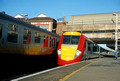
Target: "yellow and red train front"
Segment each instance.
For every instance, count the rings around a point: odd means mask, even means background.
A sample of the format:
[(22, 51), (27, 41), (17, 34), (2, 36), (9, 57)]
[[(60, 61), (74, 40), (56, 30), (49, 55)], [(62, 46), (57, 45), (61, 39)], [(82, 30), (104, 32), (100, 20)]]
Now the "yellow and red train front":
[(79, 62), (83, 54), (84, 44), (83, 34), (82, 36), (81, 33), (77, 32), (66, 32), (62, 34), (60, 39), (57, 52), (58, 52), (58, 64), (61, 65), (71, 64), (72, 63)]

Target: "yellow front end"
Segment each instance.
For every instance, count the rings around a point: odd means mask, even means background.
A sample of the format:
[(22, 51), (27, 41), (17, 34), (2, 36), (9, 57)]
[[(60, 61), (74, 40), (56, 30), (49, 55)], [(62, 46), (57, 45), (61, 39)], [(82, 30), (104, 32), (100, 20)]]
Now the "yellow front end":
[(61, 59), (64, 60), (69, 61), (74, 59), (77, 48), (76, 44), (75, 46), (69, 46), (65, 45), (67, 46), (61, 46)]

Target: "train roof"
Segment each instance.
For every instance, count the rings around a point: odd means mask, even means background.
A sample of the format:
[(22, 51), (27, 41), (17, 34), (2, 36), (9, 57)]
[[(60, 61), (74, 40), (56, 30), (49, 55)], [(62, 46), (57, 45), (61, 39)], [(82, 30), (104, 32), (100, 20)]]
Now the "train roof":
[(60, 37), (60, 36), (54, 33), (48, 31), (41, 28), (39, 28), (35, 26), (25, 22), (21, 20), (15, 18), (4, 13), (1, 13), (0, 11), (0, 19), (6, 20), (9, 21), (16, 23), (20, 25), (26, 26), (26, 27), (34, 29), (39, 31), (44, 32), (51, 35), (58, 37)]

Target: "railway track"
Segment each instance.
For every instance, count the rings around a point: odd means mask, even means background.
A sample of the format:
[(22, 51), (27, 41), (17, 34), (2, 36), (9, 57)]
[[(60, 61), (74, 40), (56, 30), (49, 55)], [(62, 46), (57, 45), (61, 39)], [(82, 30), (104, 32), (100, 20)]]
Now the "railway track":
[(41, 71), (55, 67), (59, 66), (57, 64), (57, 60), (55, 56), (31, 56), (15, 55), (3, 55), (3, 53), (0, 57), (1, 59), (2, 64), (1, 62), (2, 69), (1, 67), (1, 72), (0, 74), (2, 75), (0, 79), (1, 80), (5, 81), (8, 80), (12, 79), (13, 78), (17, 78), (18, 76), (22, 76), (37, 72), (37, 71)]

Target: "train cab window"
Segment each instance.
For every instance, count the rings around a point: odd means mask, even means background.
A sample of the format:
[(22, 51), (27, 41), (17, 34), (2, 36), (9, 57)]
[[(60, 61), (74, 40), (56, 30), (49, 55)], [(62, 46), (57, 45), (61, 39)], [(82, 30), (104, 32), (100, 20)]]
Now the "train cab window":
[(70, 44), (70, 42), (71, 36), (65, 35), (63, 37), (63, 44)]
[(12, 24), (8, 24), (8, 30), (7, 41), (10, 42), (17, 43), (18, 39), (18, 26)]
[(35, 43), (40, 43), (41, 41), (41, 34), (36, 32), (35, 33)]
[(0, 39), (2, 36), (2, 24), (0, 24)]
[(81, 36), (77, 36), (73, 35), (74, 36), (70, 35), (64, 35), (63, 38), (63, 44), (78, 44), (80, 37)]
[(23, 32), (23, 44), (29, 44), (31, 40), (31, 31), (28, 29), (24, 29)]
[(71, 40), (71, 44), (78, 44), (80, 37), (81, 36), (72, 36)]

